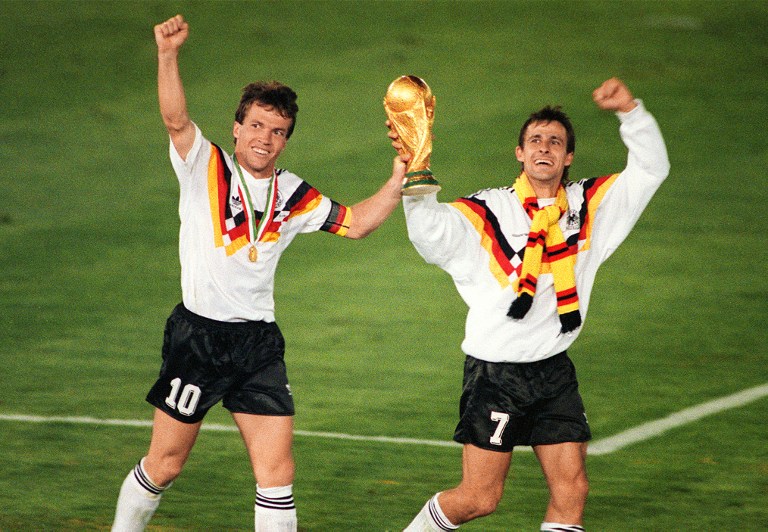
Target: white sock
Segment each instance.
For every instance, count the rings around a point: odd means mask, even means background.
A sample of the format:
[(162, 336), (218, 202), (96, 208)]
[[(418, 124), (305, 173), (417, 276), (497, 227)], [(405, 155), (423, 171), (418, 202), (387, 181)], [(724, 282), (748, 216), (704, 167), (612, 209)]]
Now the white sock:
[(573, 525), (551, 522), (543, 522), (540, 527), (540, 531), (549, 532), (584, 532), (584, 527), (580, 525)]
[(297, 532), (297, 515), (292, 490), (292, 485), (268, 488), (262, 488), (257, 485), (256, 491), (255, 514), (255, 532)]
[(117, 503), (114, 521), (112, 527), (112, 532), (140, 532), (144, 530), (159, 504), (164, 490), (171, 485), (164, 488), (155, 485), (143, 469), (144, 458), (137, 465), (127, 476), (122, 484)]
[(446, 517), (441, 508), (438, 501), (439, 492), (424, 505), (419, 513), (403, 532), (441, 532), (459, 529), (459, 525), (455, 525)]

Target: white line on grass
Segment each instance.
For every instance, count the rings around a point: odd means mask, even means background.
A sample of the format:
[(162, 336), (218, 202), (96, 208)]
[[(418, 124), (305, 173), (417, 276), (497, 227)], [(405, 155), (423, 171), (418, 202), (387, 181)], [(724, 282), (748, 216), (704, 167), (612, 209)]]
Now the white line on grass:
[(598, 455), (611, 453), (626, 446), (655, 437), (671, 429), (693, 422), (710, 415), (745, 405), (768, 395), (768, 383), (738, 392), (737, 393), (710, 401), (682, 410), (660, 419), (642, 424), (638, 426), (609, 437), (591, 443), (589, 447), (589, 454)]
[[(12, 421), (34, 423), (53, 423), (86, 424), (112, 426), (152, 427), (152, 420), (107, 419), (88, 417), (54, 416), (18, 415), (8, 414), (0, 414), (0, 421)], [(456, 442), (450, 441), (429, 440), (409, 438), (401, 438), (381, 436), (368, 436), (339, 433), (306, 431), (302, 430), (294, 430), (294, 435), (303, 436), (359, 441), (369, 441), (389, 443), (426, 445), (431, 446), (460, 446)], [(211, 423), (205, 423), (201, 426), (201, 430), (224, 432), (238, 432), (237, 426)]]
[[(625, 447), (657, 436), (669, 430), (698, 420), (704, 417), (748, 404), (768, 395), (768, 383), (679, 411), (661, 419), (645, 423), (612, 436), (591, 442), (589, 448), (589, 455), (600, 455), (609, 454)], [(0, 421), (10, 421), (40, 423), (60, 423), (142, 427), (151, 427), (152, 421), (146, 420), (104, 419), (89, 417), (17, 415), (10, 414), (0, 414)], [(410, 438), (401, 438), (381, 436), (367, 436), (339, 433), (296, 430), (294, 434), (301, 436), (361, 441), (448, 447), (459, 447), (458, 443), (451, 441), (429, 440)], [(233, 425), (213, 424), (203, 424), (201, 430), (225, 432), (237, 432), (238, 428)], [(531, 451), (531, 447), (516, 447), (515, 451)]]

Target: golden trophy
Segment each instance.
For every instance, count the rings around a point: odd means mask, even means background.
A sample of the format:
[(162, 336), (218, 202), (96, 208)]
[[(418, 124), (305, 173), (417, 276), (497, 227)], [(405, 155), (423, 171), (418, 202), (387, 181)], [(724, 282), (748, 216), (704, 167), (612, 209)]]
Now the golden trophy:
[(398, 77), (389, 85), (384, 100), (384, 107), (392, 129), (396, 132), (403, 147), (400, 153), (407, 152), (412, 156), (406, 167), (406, 180), (401, 191), (403, 195), (423, 195), (440, 190), (440, 185), (433, 175), (429, 167), (432, 145), (432, 127), (434, 119), (435, 98), (430, 88), (424, 80), (412, 75)]

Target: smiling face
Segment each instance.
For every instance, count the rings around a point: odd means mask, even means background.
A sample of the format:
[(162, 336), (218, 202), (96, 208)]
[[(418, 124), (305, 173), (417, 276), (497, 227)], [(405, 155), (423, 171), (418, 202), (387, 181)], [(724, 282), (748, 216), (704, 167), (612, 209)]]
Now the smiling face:
[(538, 197), (554, 197), (567, 167), (571, 165), (573, 158), (573, 152), (567, 152), (567, 133), (565, 127), (559, 121), (535, 121), (530, 123), (522, 135), (522, 146), (518, 145), (515, 151), (517, 160), (521, 162), (524, 170)]
[(273, 108), (254, 103), (250, 106), (241, 123), (236, 121), (233, 127), (233, 135), (235, 139), (235, 154), (240, 165), (256, 178), (268, 178), (272, 176), (277, 158), (286, 146), (288, 133), (293, 123), (293, 119), (284, 117)]

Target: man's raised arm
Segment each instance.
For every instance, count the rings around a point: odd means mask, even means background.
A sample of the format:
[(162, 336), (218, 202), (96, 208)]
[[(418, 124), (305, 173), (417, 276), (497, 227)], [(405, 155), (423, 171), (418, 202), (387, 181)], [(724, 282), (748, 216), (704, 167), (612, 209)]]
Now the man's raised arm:
[(385, 184), (372, 196), (352, 206), (352, 220), (350, 228), (346, 235), (347, 238), (356, 239), (364, 238), (380, 226), (389, 216), (401, 201), (401, 187), (405, 178), (406, 164), (408, 157), (398, 156), (394, 158), (392, 174)]
[(178, 51), (189, 35), (189, 26), (181, 15), (177, 15), (154, 27), (154, 34), (158, 49), (158, 92), (160, 112), (164, 123), (177, 152), (184, 160), (192, 147), (195, 136), (195, 130), (187, 110), (185, 94), (179, 70), (178, 59)]

